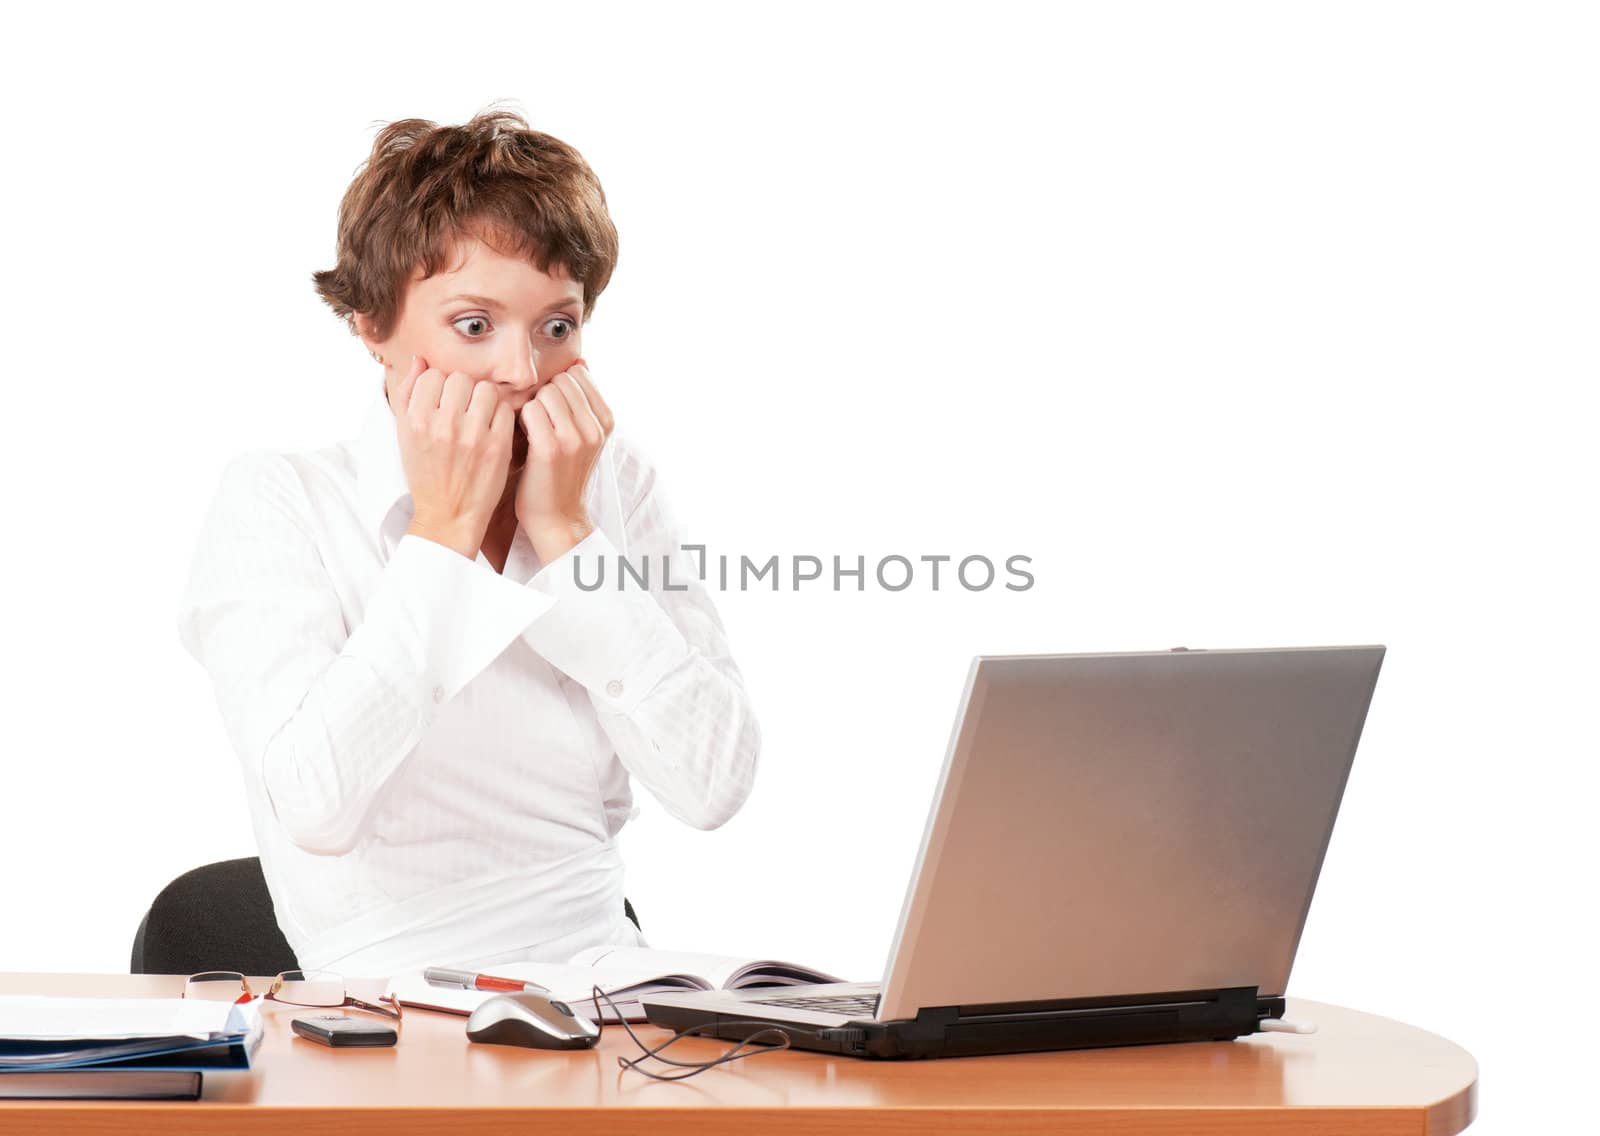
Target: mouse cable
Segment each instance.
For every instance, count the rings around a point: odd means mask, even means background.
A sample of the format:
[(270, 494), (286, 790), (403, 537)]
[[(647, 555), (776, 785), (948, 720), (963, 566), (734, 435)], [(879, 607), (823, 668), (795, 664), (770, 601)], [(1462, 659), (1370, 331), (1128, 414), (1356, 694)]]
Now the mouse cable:
[[(595, 1007), (599, 1007), (601, 1000), (616, 1014), (618, 1021), (642, 1052), (642, 1056), (632, 1060), (622, 1057), (617, 1058), (619, 1066), (659, 1080), (680, 1080), (703, 1072), (718, 1065), (745, 1057), (789, 1048), (789, 1036), (785, 1029), (757, 1021), (726, 1020), (721, 1023), (702, 1023), (677, 1032), (672, 1037), (651, 1049), (635, 1033), (608, 993), (595, 984), (591, 989)], [(659, 1055), (661, 1050), (681, 1039), (718, 1024), (752, 1024), (766, 1027), (748, 1036), (721, 1055), (709, 1061), (681, 1062)], [(652, 1057), (657, 1061), (693, 1070), (673, 1075), (654, 1073), (639, 1066), (644, 1060)], [(776, 1035), (779, 1040), (771, 1044), (763, 1043), (747, 1052), (739, 1052), (766, 1033)], [(599, 1034), (596, 1039), (597, 1045), (605, 1030), (603, 1015), (597, 1014)]]

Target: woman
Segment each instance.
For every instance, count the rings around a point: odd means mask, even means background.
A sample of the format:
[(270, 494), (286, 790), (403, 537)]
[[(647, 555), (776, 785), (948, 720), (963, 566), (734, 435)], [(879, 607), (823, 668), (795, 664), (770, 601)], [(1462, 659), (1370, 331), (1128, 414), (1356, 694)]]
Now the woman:
[(336, 266), (313, 275), (317, 291), (381, 363), (384, 376), (356, 439), (320, 449), (249, 452), (229, 462), (205, 523), (178, 618), (182, 643), (210, 674), (229, 736), (243, 764), (253, 824), (278, 920), (301, 966), (374, 976), (430, 965), (564, 960), (585, 946), (647, 943), (626, 913), (616, 834), (633, 815), (631, 780), (640, 780), (671, 814), (701, 830), (719, 827), (744, 803), (756, 772), (760, 732), (719, 620), (663, 502), (650, 461), (614, 430), (613, 414), (581, 355), (581, 332), (614, 268), (618, 242), (599, 181), (577, 151), (502, 110), (452, 128), (413, 118), (384, 127), (341, 203)]

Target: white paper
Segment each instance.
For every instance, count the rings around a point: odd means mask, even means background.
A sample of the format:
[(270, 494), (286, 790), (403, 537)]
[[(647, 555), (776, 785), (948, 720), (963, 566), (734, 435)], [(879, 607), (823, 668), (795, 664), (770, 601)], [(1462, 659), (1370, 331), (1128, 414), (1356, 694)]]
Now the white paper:
[(177, 998), (99, 998), (22, 995), (0, 997), (0, 1040), (99, 1040), (185, 1036), (200, 1039), (236, 1032), (242, 1019), (230, 1016), (236, 1007), (230, 1002)]

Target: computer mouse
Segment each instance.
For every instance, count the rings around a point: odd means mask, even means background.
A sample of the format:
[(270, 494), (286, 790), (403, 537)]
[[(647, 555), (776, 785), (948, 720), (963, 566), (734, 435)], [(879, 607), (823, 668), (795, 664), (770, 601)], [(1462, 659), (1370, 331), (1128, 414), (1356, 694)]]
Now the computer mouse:
[(531, 991), (499, 994), (485, 1001), (472, 1012), (467, 1023), (467, 1037), (474, 1042), (556, 1050), (588, 1048), (596, 1044), (600, 1031), (592, 1021), (576, 1013), (565, 1003)]

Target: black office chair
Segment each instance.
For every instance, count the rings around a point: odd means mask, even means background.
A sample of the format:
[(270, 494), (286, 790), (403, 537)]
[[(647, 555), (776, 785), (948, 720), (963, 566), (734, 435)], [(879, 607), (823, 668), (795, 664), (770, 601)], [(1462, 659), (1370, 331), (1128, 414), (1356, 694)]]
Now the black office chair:
[[(271, 975), (300, 966), (276, 921), (259, 858), (249, 857), (206, 865), (182, 874), (161, 891), (140, 923), (133, 944), (130, 969), (133, 974), (192, 974), (207, 970), (233, 970), (249, 975)], [(641, 924), (630, 902), (624, 898), (624, 913), (638, 928)]]
[(250, 857), (210, 864), (188, 871), (168, 884), (157, 896), (136, 931), (131, 957), (131, 973), (190, 974), (208, 970), (234, 970), (249, 975), (272, 975), (299, 967), (292, 950), (279, 927), (258, 857)]

